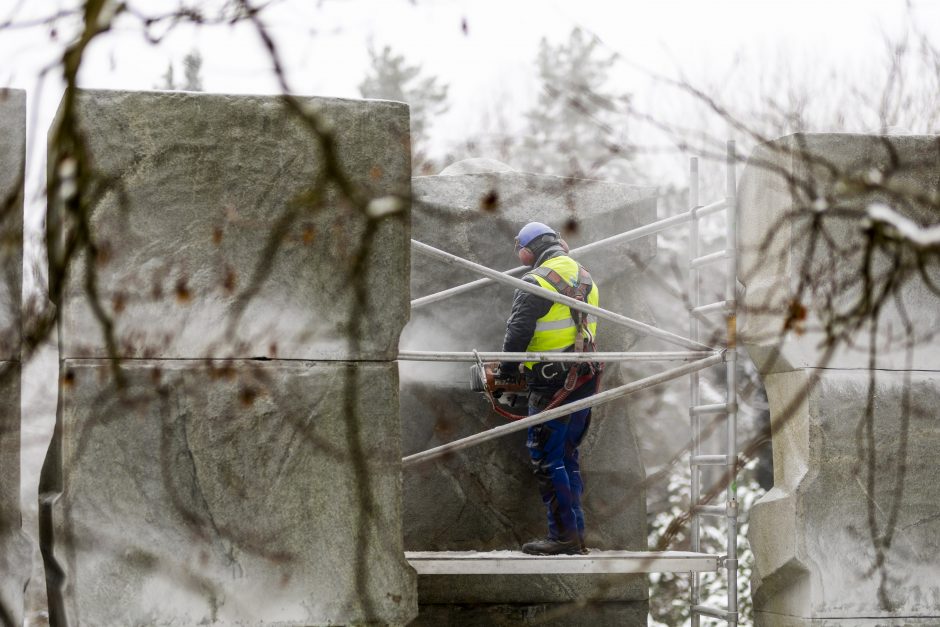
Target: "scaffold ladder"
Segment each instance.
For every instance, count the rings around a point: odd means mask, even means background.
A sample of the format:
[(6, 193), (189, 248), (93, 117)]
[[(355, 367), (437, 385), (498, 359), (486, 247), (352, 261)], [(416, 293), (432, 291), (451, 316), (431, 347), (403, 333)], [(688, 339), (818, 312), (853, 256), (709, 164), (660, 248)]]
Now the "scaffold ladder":
[[(724, 517), (726, 521), (727, 539), (726, 554), (722, 562), (727, 578), (727, 609), (704, 606), (701, 602), (701, 574), (695, 571), (691, 575), (691, 627), (699, 627), (702, 615), (725, 620), (731, 625), (737, 625), (737, 517), (736, 478), (737, 466), (736, 421), (737, 414), (736, 377), (737, 268), (736, 223), (737, 219), (736, 166), (736, 153), (734, 141), (728, 141), (726, 157), (726, 197), (723, 205), (726, 215), (725, 249), (701, 256), (699, 225), (703, 208), (699, 204), (699, 183), (698, 158), (690, 158), (689, 187), (690, 220), (689, 253), (689, 338), (698, 341), (701, 334), (700, 321), (713, 314), (724, 314), (726, 331), (726, 370), (725, 403), (701, 404), (699, 372), (690, 373), (689, 413), (692, 433), (691, 468), (691, 551), (701, 552), (701, 517), (706, 516)], [(702, 504), (702, 471), (704, 466), (723, 466), (727, 468), (727, 495), (725, 505)], [(724, 454), (705, 454), (702, 449), (702, 415), (725, 414), (726, 448)], [(724, 300), (702, 304), (701, 272), (708, 266), (723, 261), (726, 265)]]
[[(402, 458), (404, 468), (424, 462), (590, 407), (687, 375), (690, 379), (691, 464), (691, 552), (592, 551), (587, 555), (546, 556), (533, 557), (517, 551), (471, 552), (406, 552), (406, 558), (421, 575), (466, 574), (529, 574), (685, 572), (691, 575), (691, 617), (693, 627), (699, 627), (702, 616), (723, 620), (732, 625), (737, 625), (737, 507), (735, 474), (737, 470), (736, 421), (736, 210), (735, 143), (728, 141), (726, 161), (726, 199), (699, 206), (698, 159), (690, 160), (689, 210), (572, 250), (568, 253), (575, 258), (589, 251), (632, 241), (689, 222), (689, 337), (684, 337), (613, 312), (555, 293), (515, 278), (530, 269), (522, 266), (502, 273), (412, 239), (413, 250), (450, 265), (471, 270), (484, 278), (411, 301), (413, 310), (495, 283), (526, 291), (667, 342), (686, 350), (653, 352), (534, 353), (427, 351), (399, 351), (398, 360), (476, 362), (481, 360), (542, 361), (680, 361), (686, 363), (575, 402)], [(705, 255), (699, 255), (699, 223), (704, 217), (726, 211), (726, 249)], [(727, 552), (722, 557), (701, 552), (701, 516), (724, 516), (727, 524)], [(728, 483), (725, 505), (709, 505), (702, 500), (701, 475), (704, 466), (726, 466)], [(701, 605), (701, 572), (717, 572), (726, 569), (728, 595), (727, 610)], [(701, 305), (701, 269), (724, 260), (727, 272), (724, 300)], [(723, 364), (726, 369), (725, 403), (700, 405), (700, 371)], [(703, 451), (702, 415), (725, 414), (726, 450), (723, 454), (708, 454)], [(726, 346), (713, 347), (701, 342), (700, 320), (722, 312), (726, 322)]]

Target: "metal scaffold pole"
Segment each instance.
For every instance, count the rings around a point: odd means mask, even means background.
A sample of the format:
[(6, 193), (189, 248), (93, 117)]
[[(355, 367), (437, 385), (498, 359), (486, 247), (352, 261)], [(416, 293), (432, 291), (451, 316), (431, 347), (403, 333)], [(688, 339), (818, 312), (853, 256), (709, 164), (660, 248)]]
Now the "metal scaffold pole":
[(726, 564), (728, 583), (728, 623), (736, 626), (738, 617), (737, 582), (737, 498), (736, 494), (737, 446), (736, 438), (737, 408), (737, 361), (736, 357), (737, 311), (736, 287), (737, 281), (737, 231), (736, 154), (735, 141), (729, 141), (727, 147), (727, 173), (726, 248), (728, 252), (725, 297), (726, 302), (730, 304), (727, 314), (727, 347), (729, 360), (726, 365), (727, 371), (727, 403), (729, 408), (727, 418), (727, 445), (729, 486), (727, 495), (728, 503), (728, 540)]
[(604, 403), (641, 390), (684, 376), (692, 371), (704, 369), (723, 362), (723, 354), (719, 352), (709, 357), (676, 367), (622, 386), (601, 392), (586, 398), (506, 424), (418, 453), (407, 456), (402, 459), (403, 467), (408, 467), (417, 463), (448, 455), (460, 450), (522, 430), (549, 420)]
[[(577, 259), (588, 253), (636, 240), (646, 236), (656, 234), (674, 226), (681, 225), (695, 217), (702, 217), (725, 210), (725, 200), (721, 200), (714, 203), (664, 219), (579, 247), (570, 250), (569, 255)], [(495, 278), (484, 278), (412, 300), (411, 305), (412, 309), (417, 309), (455, 296), (498, 283)], [(531, 268), (525, 266), (521, 266), (499, 273), (505, 276), (517, 276), (523, 274)]]
[(468, 352), (448, 351), (403, 351), (399, 352), (398, 359), (404, 361), (456, 362), (503, 361), (609, 362), (693, 361), (706, 358), (718, 351), (680, 351), (648, 352), (596, 352), (574, 353), (544, 352), (494, 352), (472, 351)]
[[(699, 203), (698, 159), (694, 157), (690, 159), (689, 196), (692, 218), (690, 222), (689, 241), (689, 276), (690, 338), (697, 341), (699, 336), (698, 318), (691, 312), (700, 305), (698, 275), (700, 270), (691, 263), (698, 257), (699, 219), (694, 211)], [(697, 504), (700, 498), (700, 479), (699, 468), (695, 461), (701, 454), (700, 437), (700, 416), (691, 410), (699, 405), (699, 374), (690, 372), (690, 405), (691, 438), (692, 444), (690, 458), (690, 503)], [(699, 517), (693, 514), (691, 521), (691, 536), (690, 549), (694, 552), (700, 552), (700, 528)], [(692, 608), (700, 604), (700, 573), (692, 573), (690, 589)], [(691, 627), (700, 626), (699, 614), (693, 612), (691, 618)]]
[[(690, 498), (693, 507), (690, 534), (692, 552), (701, 552), (701, 515), (724, 517), (727, 525), (725, 567), (727, 586), (727, 610), (703, 605), (701, 597), (701, 574), (695, 571), (691, 576), (691, 627), (700, 627), (701, 615), (724, 620), (730, 625), (738, 625), (737, 569), (737, 514), (736, 481), (737, 459), (736, 426), (737, 397), (736, 358), (737, 211), (735, 142), (729, 140), (727, 144), (726, 169), (726, 197), (723, 203), (726, 213), (725, 247), (722, 251), (700, 256), (699, 243), (700, 235), (696, 209), (699, 199), (698, 160), (693, 158), (690, 163), (690, 211), (689, 270), (690, 340), (700, 340), (700, 320), (707, 314), (720, 312), (725, 315), (727, 349), (725, 403), (701, 405), (699, 372), (690, 373), (690, 425), (692, 432)], [(726, 465), (729, 482), (725, 505), (706, 505), (701, 503), (701, 467), (708, 465)], [(702, 305), (701, 300), (701, 268), (708, 263), (722, 260), (726, 262), (724, 301)], [(701, 416), (710, 413), (725, 413), (725, 454), (704, 454), (702, 448)]]
[[(642, 379), (403, 458), (404, 467), (447, 456), (460, 450), (681, 377), (689, 375), (690, 465), (690, 554), (666, 556), (641, 553), (591, 557), (563, 556), (567, 561), (578, 560), (585, 563), (544, 563), (538, 574), (569, 567), (574, 572), (651, 572), (653, 563), (664, 569), (671, 560), (712, 558), (699, 567), (682, 571), (690, 573), (691, 626), (701, 627), (701, 616), (723, 620), (730, 625), (738, 625), (737, 484), (737, 357), (736, 353), (737, 319), (737, 234), (736, 151), (734, 141), (727, 142), (725, 199), (706, 205), (699, 205), (699, 159), (690, 159), (688, 211), (569, 251), (573, 256), (638, 239), (689, 222), (688, 281), (689, 335), (684, 337), (514, 278), (529, 269), (522, 267), (500, 272), (413, 240), (413, 250), (455, 266), (468, 269), (486, 277), (411, 301), (414, 309), (492, 284), (506, 285), (589, 314), (590, 318), (606, 320), (684, 348), (680, 351), (566, 353), (451, 351), (400, 351), (397, 358), (402, 361), (453, 362), (511, 361), (688, 362)], [(466, 568), (476, 573), (497, 574), (509, 568), (528, 573), (534, 566), (516, 562), (525, 558), (505, 557), (500, 564), (474, 556), (446, 556), (430, 552), (412, 554), (411, 560), (432, 574), (463, 574)], [(702, 553), (702, 515), (724, 518), (727, 524), (726, 553), (723, 557)], [(701, 218), (726, 211), (725, 249), (701, 255)], [(702, 501), (703, 466), (724, 466), (728, 483), (725, 503), (712, 505)], [(725, 362), (725, 402), (702, 404), (701, 370)], [(702, 604), (702, 573), (715, 572), (722, 567), (726, 571), (727, 609)], [(726, 273), (723, 300), (703, 303), (703, 267), (724, 262)], [(724, 347), (712, 347), (702, 342), (702, 320), (721, 314), (725, 317), (726, 341)], [(725, 415), (725, 452), (702, 431), (702, 415)]]
[(412, 246), (415, 250), (436, 258), (448, 264), (469, 269), (499, 282), (536, 295), (547, 300), (566, 305), (570, 308), (590, 314), (600, 319), (604, 319), (627, 327), (646, 335), (655, 337), (690, 350), (712, 351), (711, 347), (644, 323), (563, 295), (515, 278), (507, 276), (499, 272), (420, 242), (412, 240)]

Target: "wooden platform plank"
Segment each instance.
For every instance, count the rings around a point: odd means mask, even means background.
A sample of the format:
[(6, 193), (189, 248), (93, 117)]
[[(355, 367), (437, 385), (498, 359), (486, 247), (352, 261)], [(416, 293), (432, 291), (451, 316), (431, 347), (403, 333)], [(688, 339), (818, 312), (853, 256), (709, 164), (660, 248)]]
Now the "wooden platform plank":
[(587, 555), (533, 556), (516, 551), (470, 552), (405, 552), (406, 558), (419, 575), (444, 575), (547, 574), (629, 574), (659, 572), (707, 572), (719, 570), (719, 556), (702, 553), (668, 551), (661, 552), (606, 551), (592, 550)]

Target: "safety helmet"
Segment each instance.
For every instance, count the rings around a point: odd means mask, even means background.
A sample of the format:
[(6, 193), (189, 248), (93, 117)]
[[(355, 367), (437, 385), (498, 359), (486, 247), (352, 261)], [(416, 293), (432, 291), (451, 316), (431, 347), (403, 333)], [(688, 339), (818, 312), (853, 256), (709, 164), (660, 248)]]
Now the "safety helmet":
[(515, 239), (517, 249), (528, 246), (534, 240), (542, 235), (551, 234), (557, 237), (557, 233), (550, 227), (540, 222), (531, 222), (522, 227)]

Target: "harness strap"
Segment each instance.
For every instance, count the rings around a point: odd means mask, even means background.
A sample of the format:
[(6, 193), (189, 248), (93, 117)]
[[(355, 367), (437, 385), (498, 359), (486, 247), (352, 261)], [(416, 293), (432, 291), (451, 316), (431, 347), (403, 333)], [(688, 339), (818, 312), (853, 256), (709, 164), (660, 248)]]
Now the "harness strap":
[(584, 267), (579, 265), (579, 273), (575, 285), (572, 285), (553, 269), (543, 266), (536, 268), (528, 273), (542, 278), (552, 285), (557, 292), (566, 296), (585, 302), (593, 284), (592, 278), (588, 272)]
[[(588, 271), (579, 265), (579, 271), (576, 283), (572, 285), (553, 269), (542, 266), (534, 269), (529, 273), (544, 279), (559, 293), (585, 303), (593, 286), (593, 281)], [(596, 376), (598, 389), (600, 389), (600, 377), (603, 370), (603, 364), (591, 365), (588, 373), (578, 376), (579, 362), (574, 362), (568, 372), (563, 386), (553, 395), (552, 399), (543, 411), (554, 409), (563, 403), (569, 395)], [(586, 336), (592, 351), (594, 351), (594, 341), (587, 324), (588, 318), (587, 314), (569, 307), (569, 311), (577, 326), (574, 348), (575, 352), (584, 352)], [(529, 416), (514, 414), (499, 407), (494, 397), (488, 392), (487, 396), (494, 411), (512, 422)]]
[[(587, 298), (593, 286), (593, 281), (588, 271), (579, 264), (579, 270), (576, 282), (573, 286), (553, 269), (543, 266), (534, 269), (529, 273), (545, 279), (559, 293), (582, 302), (587, 302)], [(570, 317), (576, 322), (576, 331), (573, 351), (579, 353), (584, 352), (585, 344), (585, 337), (589, 338), (588, 343), (594, 351), (594, 345), (593, 338), (588, 327), (588, 315), (584, 312), (569, 308)], [(573, 363), (567, 375), (563, 388), (558, 392), (567, 391), (566, 396), (579, 386), (578, 382), (578, 363)], [(591, 371), (587, 376), (592, 376), (597, 372), (592, 364)]]

